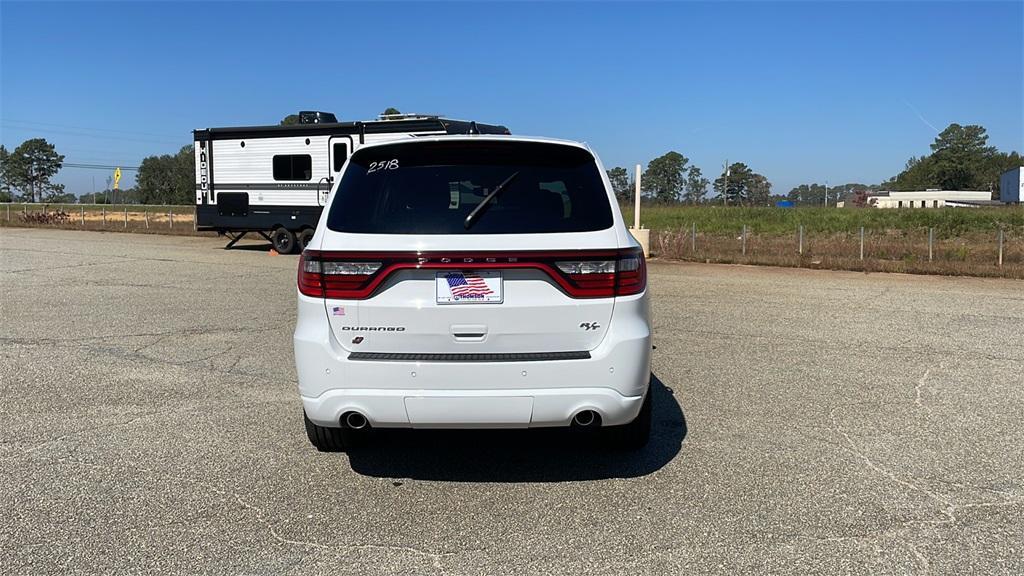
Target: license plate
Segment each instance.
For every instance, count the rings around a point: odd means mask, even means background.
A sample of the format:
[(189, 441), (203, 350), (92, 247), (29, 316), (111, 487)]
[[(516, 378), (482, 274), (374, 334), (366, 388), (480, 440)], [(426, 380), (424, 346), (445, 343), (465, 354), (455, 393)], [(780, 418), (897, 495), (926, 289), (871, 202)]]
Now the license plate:
[(503, 294), (502, 275), (500, 271), (492, 270), (454, 270), (435, 273), (436, 300), (437, 304), (466, 304), (479, 303), (500, 304), (503, 300)]

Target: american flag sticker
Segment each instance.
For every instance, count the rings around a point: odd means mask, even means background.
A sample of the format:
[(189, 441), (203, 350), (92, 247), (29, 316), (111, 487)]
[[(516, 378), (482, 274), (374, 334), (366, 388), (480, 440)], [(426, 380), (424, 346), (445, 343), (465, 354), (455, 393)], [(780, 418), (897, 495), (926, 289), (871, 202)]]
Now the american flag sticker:
[(345, 316), (345, 308), (342, 306), (334, 306), (333, 308), (332, 306), (331, 314), (334, 316)]
[(438, 303), (498, 303), (502, 302), (501, 287), (501, 276), (499, 271), (475, 271), (463, 270), (438, 273), (436, 278)]

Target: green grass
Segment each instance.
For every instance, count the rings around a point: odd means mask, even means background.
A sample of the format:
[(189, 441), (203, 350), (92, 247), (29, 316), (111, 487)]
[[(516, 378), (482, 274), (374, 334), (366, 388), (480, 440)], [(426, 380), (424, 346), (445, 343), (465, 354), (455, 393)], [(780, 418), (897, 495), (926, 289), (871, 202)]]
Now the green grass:
[[(861, 226), (868, 230), (892, 230), (917, 231), (935, 227), (936, 238), (952, 238), (972, 233), (991, 231), (1001, 228), (1024, 234), (1024, 206), (922, 209), (792, 208), (646, 205), (641, 208), (641, 225), (654, 231), (689, 229), (696, 222), (698, 232), (716, 234), (740, 232), (745, 224), (751, 233), (779, 235), (793, 233), (803, 224), (806, 233), (842, 233), (858, 231)], [(633, 225), (632, 205), (622, 207), (623, 215), (628, 225)]]

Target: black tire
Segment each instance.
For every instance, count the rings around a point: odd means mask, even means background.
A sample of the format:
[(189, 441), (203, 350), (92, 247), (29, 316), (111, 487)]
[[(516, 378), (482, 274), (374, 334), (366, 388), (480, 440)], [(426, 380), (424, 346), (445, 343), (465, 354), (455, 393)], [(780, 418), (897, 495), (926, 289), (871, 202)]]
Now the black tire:
[(609, 442), (613, 447), (626, 450), (639, 450), (645, 447), (649, 440), (652, 423), (652, 391), (649, 385), (640, 411), (633, 421), (624, 425), (607, 427), (603, 430), (607, 436)]
[(312, 422), (303, 411), (305, 429), (310, 443), (320, 452), (341, 452), (350, 450), (364, 444), (368, 431), (367, 429), (355, 430), (339, 427), (323, 427)]
[(271, 238), (273, 247), (279, 254), (291, 254), (295, 249), (297, 244), (295, 235), (290, 231), (282, 227), (280, 227), (275, 229)]
[(308, 245), (313, 236), (314, 232), (313, 230), (308, 228), (301, 231), (297, 236), (298, 250), (301, 251), (305, 249)]

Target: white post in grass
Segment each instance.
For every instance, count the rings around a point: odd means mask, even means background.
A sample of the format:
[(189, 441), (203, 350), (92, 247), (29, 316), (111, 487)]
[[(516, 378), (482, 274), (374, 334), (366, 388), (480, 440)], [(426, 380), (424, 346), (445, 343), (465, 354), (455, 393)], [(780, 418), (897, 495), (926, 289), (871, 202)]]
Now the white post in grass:
[(641, 191), (641, 165), (637, 164), (635, 168), (635, 196), (634, 200), (635, 204), (634, 209), (634, 229), (640, 229), (640, 213)]
[(649, 244), (650, 230), (641, 228), (640, 221), (641, 187), (641, 165), (637, 164), (635, 168), (635, 182), (634, 205), (634, 224), (630, 231), (633, 236), (642, 247), (644, 256), (649, 256)]

